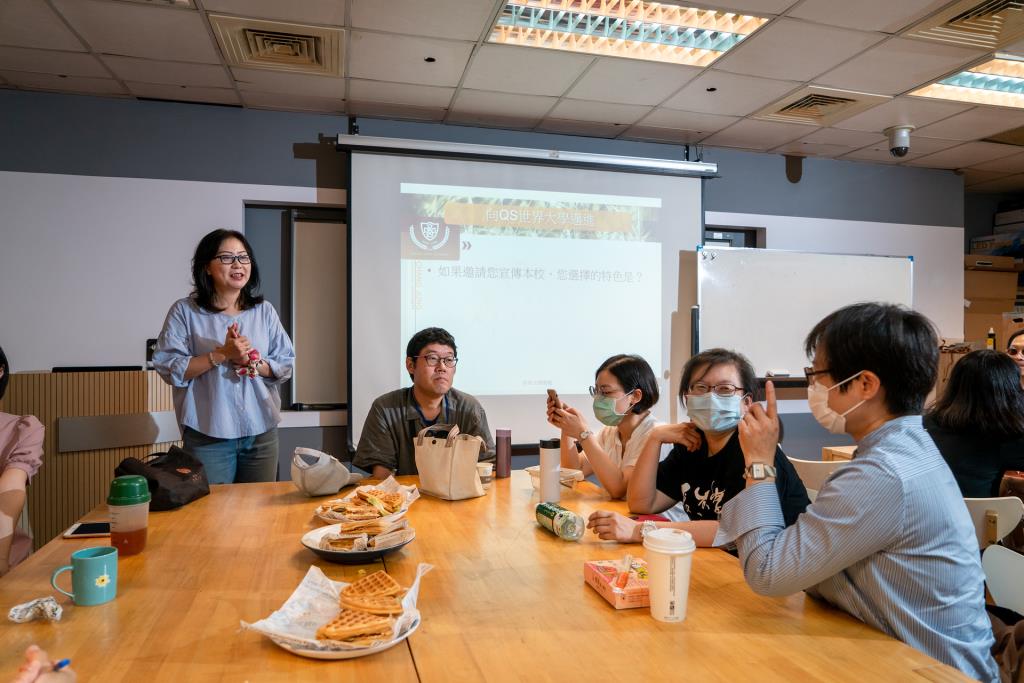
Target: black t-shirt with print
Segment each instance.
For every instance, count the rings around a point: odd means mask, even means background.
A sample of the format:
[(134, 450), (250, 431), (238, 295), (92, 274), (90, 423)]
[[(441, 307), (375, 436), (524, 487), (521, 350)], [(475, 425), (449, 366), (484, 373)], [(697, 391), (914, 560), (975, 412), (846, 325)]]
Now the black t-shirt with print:
[[(745, 463), (737, 431), (718, 453), (709, 457), (707, 440), (703, 438), (699, 450), (692, 452), (677, 444), (666, 459), (658, 465), (656, 488), (669, 497), (682, 502), (691, 520), (717, 520), (725, 502), (739, 494), (746, 486), (744, 475)], [(778, 492), (786, 526), (793, 524), (798, 516), (810, 503), (805, 487), (781, 448), (776, 447), (774, 463), (777, 473), (775, 483)]]

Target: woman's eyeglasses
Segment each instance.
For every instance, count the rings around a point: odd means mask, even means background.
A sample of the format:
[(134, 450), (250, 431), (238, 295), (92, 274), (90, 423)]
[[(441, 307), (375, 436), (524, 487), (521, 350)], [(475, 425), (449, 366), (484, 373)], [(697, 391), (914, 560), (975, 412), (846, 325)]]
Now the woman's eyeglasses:
[(731, 384), (725, 383), (710, 385), (701, 382), (697, 382), (690, 385), (688, 393), (692, 395), (705, 395), (710, 392), (720, 397), (731, 397), (736, 395), (745, 393), (743, 388)]
[(240, 265), (249, 265), (251, 261), (250, 257), (245, 254), (234, 255), (232, 254), (218, 254), (214, 258), (224, 265), (230, 265), (237, 261)]

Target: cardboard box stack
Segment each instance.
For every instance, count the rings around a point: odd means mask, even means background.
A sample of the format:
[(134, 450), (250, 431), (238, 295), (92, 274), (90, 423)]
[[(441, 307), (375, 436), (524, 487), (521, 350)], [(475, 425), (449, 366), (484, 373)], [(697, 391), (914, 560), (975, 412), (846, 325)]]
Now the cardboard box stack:
[(1004, 348), (1009, 334), (1016, 330), (1017, 320), (1024, 327), (1024, 314), (1015, 314), (1014, 309), (1019, 273), (1024, 267), (1008, 256), (989, 256), (965, 255), (964, 292), (965, 303), (964, 330), (966, 342), (984, 340), (990, 328), (996, 332), (996, 349)]

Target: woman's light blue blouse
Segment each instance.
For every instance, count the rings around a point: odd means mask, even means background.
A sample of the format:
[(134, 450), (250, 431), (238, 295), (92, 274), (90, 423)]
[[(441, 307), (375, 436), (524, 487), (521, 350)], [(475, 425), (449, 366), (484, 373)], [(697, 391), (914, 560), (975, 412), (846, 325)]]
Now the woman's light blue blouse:
[[(275, 427), (280, 421), (279, 385), (291, 377), (294, 364), (294, 348), (272, 304), (264, 302), (235, 316), (206, 311), (187, 297), (174, 303), (167, 316), (153, 356), (154, 368), (172, 388), (178, 423), (214, 438), (239, 438), (261, 434)], [(273, 378), (238, 377), (234, 366), (229, 361), (188, 381), (184, 377), (191, 357), (206, 355), (224, 343), (228, 328), (233, 322), (238, 322), (240, 334), (249, 338), (252, 347), (258, 350), (272, 371)]]

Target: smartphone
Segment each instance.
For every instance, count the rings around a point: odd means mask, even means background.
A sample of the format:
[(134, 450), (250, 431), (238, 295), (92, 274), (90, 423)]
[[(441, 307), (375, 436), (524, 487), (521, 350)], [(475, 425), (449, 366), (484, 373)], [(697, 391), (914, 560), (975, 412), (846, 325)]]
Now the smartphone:
[(561, 407), (561, 404), (556, 390), (549, 388), (547, 390), (547, 394), (550, 400), (553, 401), (556, 406)]
[(72, 525), (63, 535), (64, 538), (83, 538), (102, 537), (109, 536), (111, 531), (109, 522), (80, 522)]

